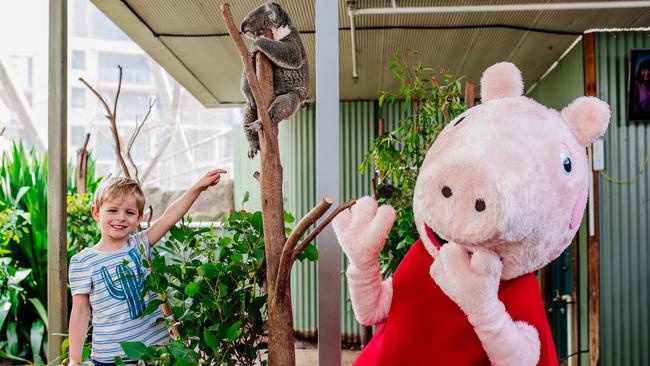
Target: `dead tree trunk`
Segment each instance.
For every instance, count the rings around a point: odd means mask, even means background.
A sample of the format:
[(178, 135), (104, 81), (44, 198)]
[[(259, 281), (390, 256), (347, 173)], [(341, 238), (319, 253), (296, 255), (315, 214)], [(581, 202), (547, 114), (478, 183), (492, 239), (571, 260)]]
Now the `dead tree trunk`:
[[(299, 243), (301, 236), (332, 206), (332, 200), (326, 197), (304, 217), (298, 223), (287, 240), (285, 233), (282, 185), (282, 169), (278, 141), (278, 127), (270, 121), (268, 111), (270, 101), (274, 99), (272, 64), (262, 52), (258, 52), (256, 61), (257, 73), (253, 68), (250, 55), (232, 18), (229, 4), (225, 3), (221, 8), (228, 31), (241, 56), (247, 80), (256, 102), (258, 117), (262, 123), (262, 129), (259, 134), (261, 162), (259, 179), (261, 190), (266, 262), (267, 305), (269, 338), (268, 360), (270, 366), (295, 366), (295, 359), (291, 299), (290, 276), (291, 269), (298, 256), (318, 234), (338, 213), (354, 204), (354, 199), (338, 207)], [(267, 37), (271, 37), (269, 29)]]
[(87, 133), (85, 139), (83, 147), (78, 150), (76, 155), (77, 159), (76, 185), (77, 194), (85, 194), (87, 191), (87, 166), (88, 152), (87, 148), (89, 141), (90, 135), (91, 134)]

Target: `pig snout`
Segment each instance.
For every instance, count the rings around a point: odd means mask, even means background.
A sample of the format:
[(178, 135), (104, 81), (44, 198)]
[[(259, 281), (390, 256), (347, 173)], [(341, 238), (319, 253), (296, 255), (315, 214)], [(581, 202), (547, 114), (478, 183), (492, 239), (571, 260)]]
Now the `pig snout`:
[(428, 176), (429, 181), (426, 185), (429, 204), (426, 205), (431, 212), (426, 215), (429, 219), (429, 226), (446, 240), (450, 240), (462, 245), (488, 245), (495, 240), (498, 234), (502, 216), (500, 203), (503, 200), (492, 179), (484, 169), (480, 168), (480, 164), (450, 164), (432, 170)]

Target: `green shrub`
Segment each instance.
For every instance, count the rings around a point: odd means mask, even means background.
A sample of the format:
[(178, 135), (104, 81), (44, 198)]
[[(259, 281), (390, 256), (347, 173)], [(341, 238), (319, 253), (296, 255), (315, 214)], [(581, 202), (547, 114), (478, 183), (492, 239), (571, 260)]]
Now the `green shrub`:
[[(130, 358), (143, 360), (155, 365), (194, 365), (200, 363), (215, 365), (242, 365), (267, 364), (260, 359), (268, 346), (262, 337), (267, 319), (266, 310), (266, 295), (264, 291), (265, 261), (262, 216), (261, 212), (248, 212), (240, 209), (224, 217), (219, 228), (191, 229), (184, 223), (172, 229), (169, 236), (154, 248), (153, 270), (145, 282), (145, 292), (152, 291), (169, 300), (181, 337), (158, 349), (135, 342), (123, 342), (122, 347)], [(315, 260), (319, 257), (315, 247), (311, 246), (300, 259)], [(154, 312), (163, 300), (150, 303), (144, 314)], [(285, 213), (285, 224), (291, 224), (294, 220), (292, 215)], [(290, 234), (291, 228), (285, 228)]]
[(360, 168), (361, 173), (370, 168), (377, 172), (378, 176), (377, 190), (380, 198), (378, 203), (392, 205), (396, 211), (396, 220), (380, 257), (383, 272), (388, 275), (394, 271), (418, 236), (412, 208), (413, 192), (419, 169), (430, 146), (448, 122), (466, 110), (467, 106), (463, 99), (462, 87), (459, 79), (454, 79), (445, 72), (439, 81), (432, 69), (424, 67), (420, 64), (408, 66), (398, 50), (391, 60), (389, 66), (393, 71), (393, 75), (401, 82), (398, 93), (382, 92), (378, 100), (381, 108), (385, 102), (392, 103), (403, 100), (403, 108), (407, 114), (396, 129), (378, 137), (365, 157)]
[[(10, 255), (12, 264), (0, 257), (0, 273), (9, 274), (14, 282), (19, 280), (20, 286), (13, 289), (15, 296), (8, 299), (0, 296), (0, 357), (17, 361), (28, 359), (38, 363), (46, 354), (47, 340), (44, 335), (47, 324), (47, 312), (43, 306), (47, 301), (47, 170), (48, 159), (47, 154), (39, 155), (34, 148), (27, 151), (22, 144), (14, 142), (11, 150), (3, 153), (0, 164), (0, 255)], [(99, 235), (96, 225), (90, 216), (91, 193), (82, 196), (73, 194), (68, 197), (69, 212), (68, 219), (68, 256), (72, 255), (82, 248), (97, 242)], [(88, 191), (93, 193), (100, 179), (94, 176), (95, 161), (89, 155), (88, 164)], [(73, 186), (68, 187), (70, 193), (74, 192), (74, 167), (70, 165), (68, 179)], [(1, 316), (7, 309), (11, 309), (11, 316)]]

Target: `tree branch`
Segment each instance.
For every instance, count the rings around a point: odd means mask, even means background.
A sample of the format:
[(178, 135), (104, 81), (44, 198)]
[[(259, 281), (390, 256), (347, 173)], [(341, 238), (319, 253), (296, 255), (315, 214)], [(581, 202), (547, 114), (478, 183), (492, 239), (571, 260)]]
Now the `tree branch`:
[(88, 153), (87, 148), (89, 141), (90, 137), (90, 133), (87, 133), (85, 139), (83, 146), (77, 151), (77, 166), (76, 183), (77, 193), (82, 194), (86, 193), (87, 189), (87, 161)]
[(240, 34), (232, 18), (230, 6), (227, 2), (221, 5), (222, 14), (224, 19), (229, 33), (240, 54), (245, 70), (245, 74), (250, 88), (258, 107), (257, 110), (263, 126), (263, 130), (267, 130), (270, 125), (270, 119), (268, 113), (269, 101), (262, 91), (256, 77), (255, 69), (253, 67), (250, 54), (246, 47)]
[(288, 278), (293, 264), (293, 254), (295, 247), (299, 240), (308, 228), (316, 222), (319, 218), (323, 216), (330, 207), (333, 201), (330, 197), (325, 197), (306, 215), (300, 220), (291, 233), (285, 243), (281, 255), (276, 280), (277, 293), (282, 293), (289, 280)]
[(137, 167), (132, 158), (131, 153), (133, 145), (143, 126), (152, 112), (152, 109), (155, 104), (155, 100), (150, 97), (149, 103), (149, 107), (147, 112), (141, 123), (138, 124), (137, 117), (136, 118), (134, 131), (133, 131), (128, 143), (126, 152), (129, 161), (133, 167), (135, 172), (135, 180), (140, 184), (139, 176), (139, 172)]
[(297, 258), (313, 240), (340, 212), (351, 207), (356, 203), (356, 199), (352, 199), (340, 205), (336, 208), (322, 221), (319, 224), (295, 249), (293, 253), (293, 258), (292, 262), (294, 262)]
[(119, 135), (117, 128), (116, 117), (116, 113), (117, 103), (121, 89), (122, 77), (122, 67), (118, 64), (119, 73), (118, 89), (115, 98), (114, 109), (112, 110), (103, 96), (94, 88), (80, 76), (79, 80), (93, 92), (97, 97), (105, 109), (106, 111), (106, 117), (110, 123), (110, 127), (114, 141), (114, 149), (116, 157), (117, 158), (121, 168), (127, 177), (131, 177), (129, 170), (123, 157)]

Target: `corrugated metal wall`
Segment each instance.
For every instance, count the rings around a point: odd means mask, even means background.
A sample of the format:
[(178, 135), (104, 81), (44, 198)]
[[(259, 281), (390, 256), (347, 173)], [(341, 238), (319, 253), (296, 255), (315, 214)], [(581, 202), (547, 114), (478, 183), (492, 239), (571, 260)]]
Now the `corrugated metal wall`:
[[(619, 185), (599, 177), (600, 197), (601, 319), (601, 356), (603, 365), (650, 365), (650, 304), (650, 225), (649, 202), (650, 182), (647, 169), (639, 181), (630, 185)], [(599, 97), (609, 102), (612, 110), (612, 121), (605, 138), (605, 168), (608, 174), (616, 178), (629, 179), (636, 174), (650, 147), (650, 129), (647, 122), (629, 122), (626, 117), (628, 61), (630, 50), (636, 48), (650, 48), (650, 32), (634, 32), (598, 33), (596, 37), (596, 58), (598, 90)]]

